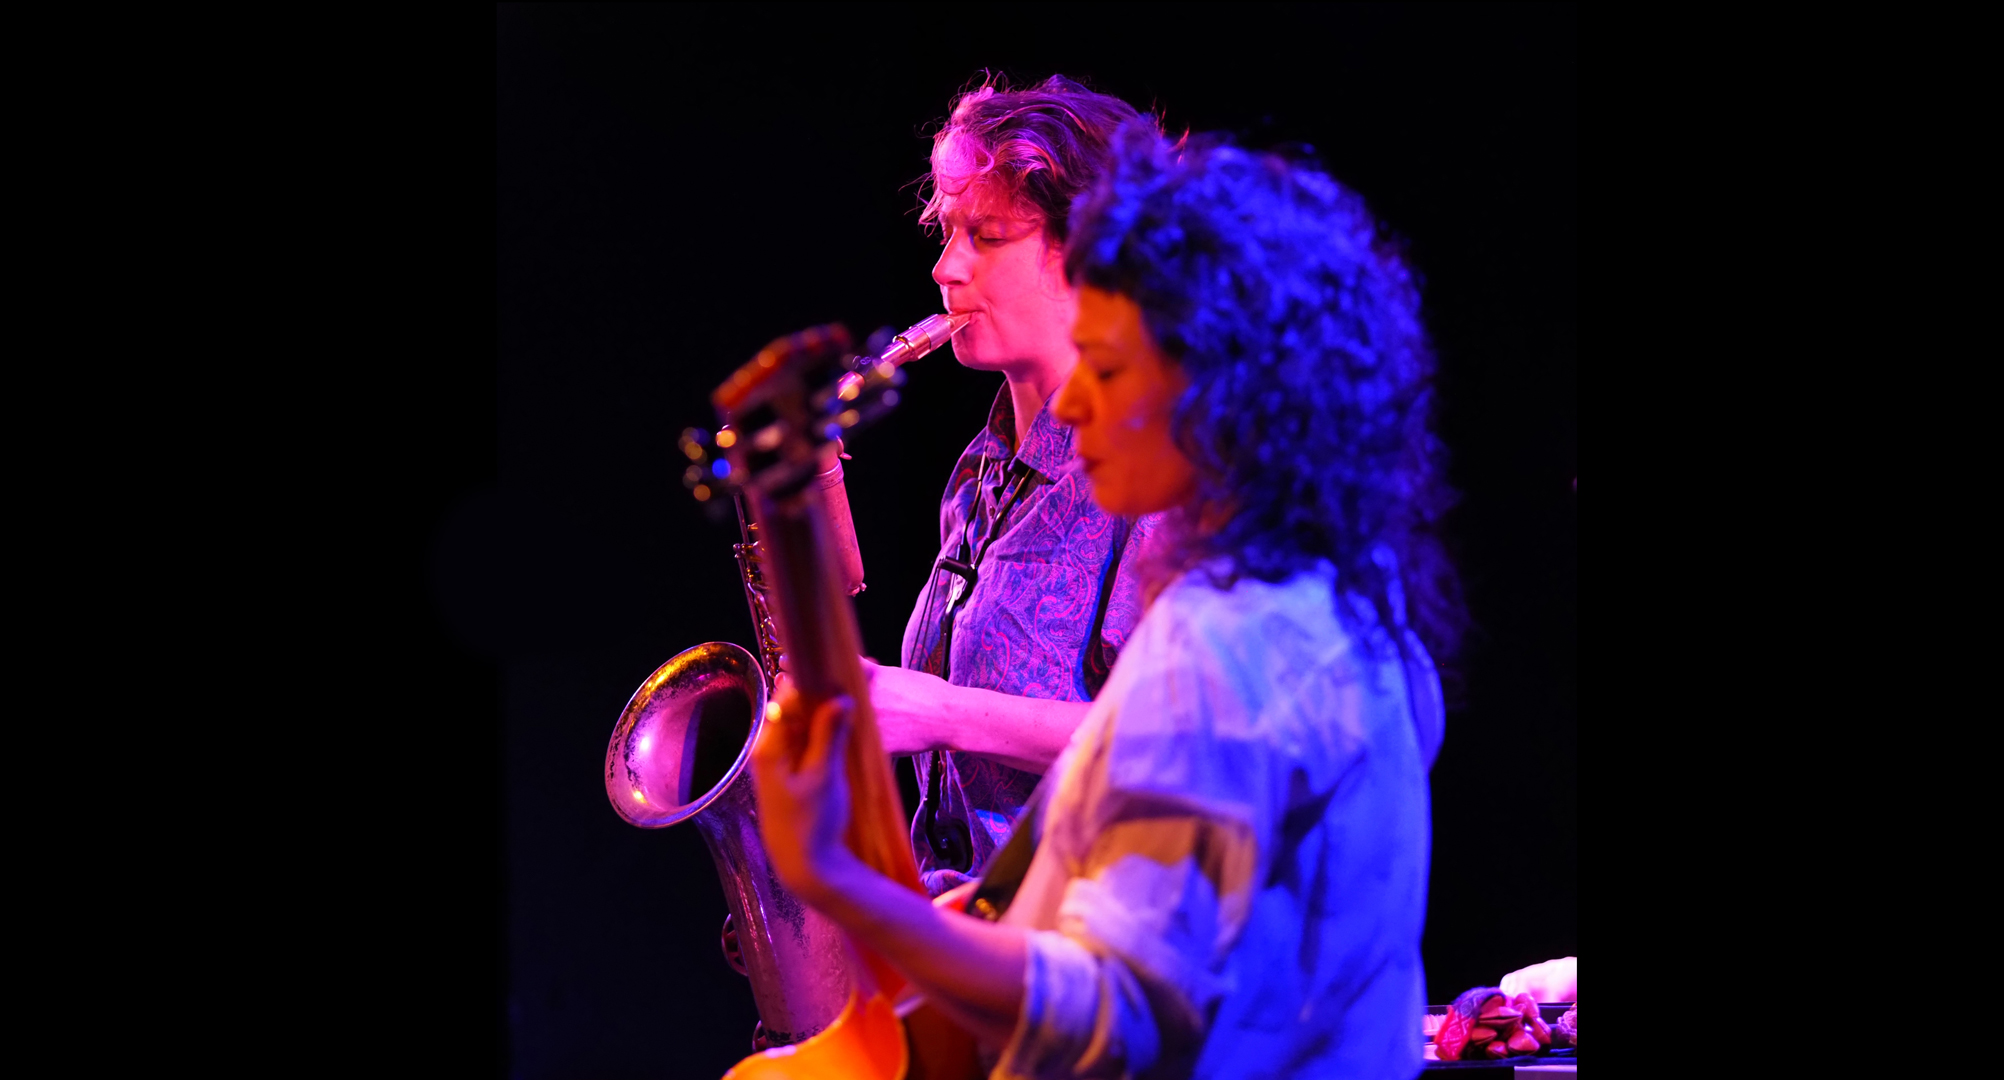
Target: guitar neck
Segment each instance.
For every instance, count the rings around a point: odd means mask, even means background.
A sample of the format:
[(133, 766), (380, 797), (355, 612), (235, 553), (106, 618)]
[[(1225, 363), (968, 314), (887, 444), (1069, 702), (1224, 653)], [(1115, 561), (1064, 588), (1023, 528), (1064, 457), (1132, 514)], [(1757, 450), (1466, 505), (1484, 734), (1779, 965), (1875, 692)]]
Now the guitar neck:
[[(903, 820), (902, 804), (871, 708), (867, 676), (860, 663), (861, 643), (853, 608), (839, 573), (832, 530), (819, 485), (810, 484), (797, 493), (777, 499), (755, 496), (751, 501), (759, 526), (769, 601), (785, 647), (787, 672), (802, 700), (804, 717), (823, 702), (845, 694), (854, 702), (845, 768), (851, 790), (851, 819), (847, 835), (848, 847), (867, 865), (915, 891), (922, 891)], [(807, 733), (803, 725), (786, 728), (789, 751), (796, 759), (804, 751)]]
[[(839, 451), (834, 440), (893, 406), (901, 376), (891, 361), (845, 373), (849, 339), (846, 330), (831, 324), (775, 340), (715, 391), (711, 397), (726, 428), (716, 435), (715, 448), (729, 451), (728, 465), (708, 456), (707, 434), (690, 429), (681, 446), (691, 460), (713, 460), (710, 473), (695, 469), (685, 482), (724, 480), (743, 492), (757, 522), (767, 597), (799, 703), (780, 734), (796, 763), (807, 743), (806, 718), (830, 699), (845, 695), (854, 702), (844, 767), (852, 798), (845, 842), (867, 866), (924, 895), (904, 825), (901, 802), (871, 707), (867, 678), (860, 661), (861, 643), (821, 482)], [(881, 957), (858, 944), (857, 951), (874, 986), (860, 986), (850, 1012), (791, 1056), (746, 1059), (732, 1077), (829, 1075), (972, 1076), (979, 1066), (970, 1041), (949, 1026), (918, 1023), (910, 1033), (919, 1058), (907, 1073), (906, 1038), (888, 1004), (904, 987), (904, 979)], [(709, 490), (706, 484), (692, 487), (700, 500)]]
[[(731, 451), (728, 476), (741, 487), (758, 523), (769, 609), (776, 621), (789, 675), (803, 706), (782, 734), (795, 762), (806, 749), (804, 718), (830, 699), (845, 695), (854, 702), (845, 765), (851, 796), (851, 819), (844, 839), (863, 863), (914, 891), (923, 892), (902, 820), (902, 806), (875, 721), (860, 655), (860, 640), (819, 478), (836, 463), (838, 435), (894, 404), (895, 365), (881, 365), (856, 384), (838, 382), (849, 336), (840, 326), (809, 329), (771, 343), (714, 392), (711, 399), (730, 434), (719, 431), (716, 445)], [(893, 994), (903, 981), (881, 958), (865, 953), (864, 958), (882, 993)]]

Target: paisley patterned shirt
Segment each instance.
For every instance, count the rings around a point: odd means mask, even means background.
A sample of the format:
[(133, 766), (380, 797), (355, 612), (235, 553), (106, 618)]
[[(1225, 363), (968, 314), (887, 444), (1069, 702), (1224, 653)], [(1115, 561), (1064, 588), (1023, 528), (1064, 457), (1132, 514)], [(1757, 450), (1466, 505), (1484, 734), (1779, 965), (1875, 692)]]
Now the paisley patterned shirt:
[[(1019, 453), (1011, 450), (1017, 420), (1005, 385), (991, 410), (987, 425), (960, 456), (942, 499), (939, 559), (906, 627), (902, 666), (941, 675), (953, 684), (1049, 700), (1086, 702), (1098, 692), (1140, 614), (1141, 598), (1134, 564), (1158, 517), (1130, 520), (1108, 516), (1091, 499), (1090, 486), (1072, 452), (1073, 432), (1051, 418), (1048, 399), (1029, 429)], [(912, 840), (924, 881), (934, 895), (974, 877), (1006, 837), (1040, 776), (969, 754), (941, 751), (916, 758), (922, 804), (913, 822)]]

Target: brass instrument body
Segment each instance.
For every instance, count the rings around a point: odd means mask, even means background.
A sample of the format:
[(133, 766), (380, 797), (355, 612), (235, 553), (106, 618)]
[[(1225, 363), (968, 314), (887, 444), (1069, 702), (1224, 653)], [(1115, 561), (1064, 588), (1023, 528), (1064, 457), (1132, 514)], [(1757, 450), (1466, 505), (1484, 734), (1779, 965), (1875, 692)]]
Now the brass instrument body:
[(715, 863), (737, 931), (741, 954), (768, 1040), (777, 1045), (799, 1041), (825, 1028), (843, 1009), (853, 982), (847, 941), (838, 928), (781, 887), (768, 865), (759, 837), (758, 812), (748, 765), (750, 748), (762, 726), (769, 697), (763, 671), (750, 654), (735, 644), (712, 642), (686, 650), (657, 669), (633, 695), (615, 728), (607, 761), (606, 786), (616, 811), (628, 822), (644, 828), (664, 828), (687, 820), (698, 828)]

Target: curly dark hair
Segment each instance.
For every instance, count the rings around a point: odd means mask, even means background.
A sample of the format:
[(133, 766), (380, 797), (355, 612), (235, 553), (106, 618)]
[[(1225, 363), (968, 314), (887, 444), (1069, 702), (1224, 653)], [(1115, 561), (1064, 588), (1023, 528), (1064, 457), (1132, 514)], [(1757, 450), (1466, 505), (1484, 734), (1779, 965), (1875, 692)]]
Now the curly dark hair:
[[(1446, 449), (1430, 430), (1434, 358), (1419, 316), (1419, 289), (1397, 246), (1384, 235), (1360, 198), (1306, 163), (1242, 150), (1210, 136), (1168, 145), (1153, 125), (1128, 125), (1115, 136), (1113, 163), (1073, 207), (1065, 267), (1071, 283), (1126, 295), (1137, 303), (1154, 341), (1191, 380), (1173, 412), (1173, 435), (1198, 474), (1198, 491), (1182, 520), (1208, 524), (1182, 529), (1171, 557), (1176, 568), (1209, 567), (1220, 588), (1243, 575), (1277, 582), (1328, 559), (1337, 569), (1339, 590), (1369, 602), (1381, 626), (1409, 625), (1438, 662), (1452, 656), (1467, 623), (1456, 574), (1437, 533), (1440, 520), (1456, 499), (1445, 478)], [(1356, 630), (1353, 605), (1337, 602), (1337, 615)]]

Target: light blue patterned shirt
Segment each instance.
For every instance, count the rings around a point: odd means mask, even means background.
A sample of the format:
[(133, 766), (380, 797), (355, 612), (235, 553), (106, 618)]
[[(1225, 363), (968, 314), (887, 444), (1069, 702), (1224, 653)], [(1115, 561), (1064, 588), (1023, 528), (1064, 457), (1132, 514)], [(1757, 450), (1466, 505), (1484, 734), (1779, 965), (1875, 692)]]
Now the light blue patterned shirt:
[(1322, 570), (1275, 585), (1247, 579), (1221, 592), (1199, 571), (1172, 582), (1137, 625), (1103, 689), (1040, 793), (1040, 843), (1004, 921), (1031, 929), (1022, 1016), (993, 1073), (994, 1077), (1412, 1077), (1420, 1071), (1424, 996), (1421, 956), (1430, 842), (1427, 772), (1443, 727), (1438, 679), (1415, 637), (1405, 662), (1364, 606), (1353, 625), (1373, 627), (1364, 643), (1338, 623), (1332, 604), (1333, 569)]

